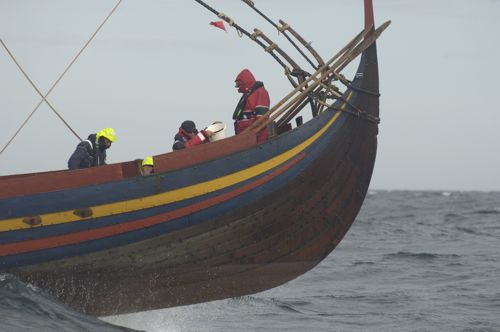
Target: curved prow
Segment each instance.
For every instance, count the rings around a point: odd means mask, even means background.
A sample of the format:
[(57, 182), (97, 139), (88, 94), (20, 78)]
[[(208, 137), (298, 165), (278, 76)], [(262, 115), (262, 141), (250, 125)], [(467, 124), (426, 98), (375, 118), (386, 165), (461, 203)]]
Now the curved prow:
[(373, 4), (372, 0), (364, 0), (365, 18), (365, 34), (369, 32), (370, 30), (374, 29), (374, 17)]

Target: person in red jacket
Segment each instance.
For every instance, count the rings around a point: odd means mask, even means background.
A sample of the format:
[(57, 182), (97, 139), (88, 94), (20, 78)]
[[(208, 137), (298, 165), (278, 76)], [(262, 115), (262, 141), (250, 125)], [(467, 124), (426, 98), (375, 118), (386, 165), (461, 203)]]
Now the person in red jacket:
[(196, 128), (196, 126), (194, 122), (190, 120), (185, 120), (181, 125), (178, 132), (174, 138), (173, 150), (178, 150), (188, 148), (204, 143), (208, 142), (208, 138), (212, 136), (212, 132), (208, 130), (203, 130), (199, 132)]
[[(235, 134), (238, 134), (248, 127), (260, 117), (264, 115), (269, 111), (270, 101), (269, 95), (262, 82), (256, 80), (250, 70), (244, 69), (237, 75), (235, 82), (235, 87), (238, 88), (238, 92), (243, 94), (237, 105), (233, 115), (235, 130)], [(268, 139), (268, 132), (267, 128), (265, 128), (258, 133), (257, 140), (259, 143)]]

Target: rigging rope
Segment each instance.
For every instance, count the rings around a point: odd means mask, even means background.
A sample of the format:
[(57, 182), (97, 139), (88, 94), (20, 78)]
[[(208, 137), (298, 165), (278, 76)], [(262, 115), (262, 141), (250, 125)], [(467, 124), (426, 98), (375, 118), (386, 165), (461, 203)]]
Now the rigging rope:
[(317, 70), (318, 66), (313, 63), (307, 56), (298, 46), (288, 35), (285, 31), (286, 30), (282, 29), (274, 22), (257, 8), (255, 6), (253, 1), (249, 0), (241, 0), (245, 3), (250, 7), (256, 12), (273, 26), (286, 37), (286, 38), (294, 47), (305, 59), (313, 68)]
[(79, 136), (60, 115), (57, 111), (55, 111), (46, 99), (64, 76), (91, 42), (104, 25), (113, 14), (116, 10), (123, 0), (118, 0), (115, 5), (102, 22), (84, 45), (53, 84), (46, 94), (42, 95), (33, 83), (22, 69), (11, 53), (7, 48), (7, 47), (1, 39), (0, 40), (1, 43), (7, 51), (18, 67), (23, 73), (28, 80), (42, 97), (40, 101), (37, 105), (25, 120), (7, 143), (0, 152), (0, 156), (3, 153), (13, 140), (24, 127), (41, 105), (45, 101), (56, 114), (70, 130), (80, 141), (82, 140)]
[[(289, 57), (282, 49), (273, 42), (258, 29), (254, 29), (254, 33), (250, 34), (245, 30), (235, 23), (235, 21), (225, 14), (214, 9), (201, 0), (194, 0), (236, 29), (240, 37), (244, 34), (259, 45), (277, 61), (285, 70), (285, 74), (294, 88), (298, 85), (291, 76), (295, 76), (300, 84), (305, 78), (305, 77), (310, 74), (299, 67), (296, 62)], [(290, 42), (294, 45), (297, 50), (307, 58), (307, 57), (287, 35), (284, 30), (279, 27), (256, 8), (251, 0), (242, 0), (253, 8), (269, 22), (285, 35)], [(275, 51), (289, 63), (293, 68), (292, 72), (290, 69), (275, 53)], [(318, 110), (311, 100), (311, 107), (313, 111), (313, 114), (317, 114)], [(269, 45), (265, 45), (262, 41), (258, 40), (259, 36)], [(317, 67), (308, 59), (314, 69)]]
[[(255, 7), (255, 3), (251, 0), (240, 0), (245, 3), (267, 21), (286, 37), (287, 39), (295, 48), (307, 61), (316, 70), (325, 63), (318, 54), (306, 44), (305, 40), (293, 30), (292, 31), (291, 27), (282, 20), (278, 21), (283, 25), (280, 27), (267, 16), (257, 8)], [(335, 71), (331, 73), (327, 80), (329, 82), (334, 79), (337, 80), (348, 88), (369, 94), (377, 95), (375, 93), (358, 89), (352, 86), (352, 82), (339, 73), (343, 67), (339, 71), (339, 72)], [(315, 65), (288, 35), (285, 30), (289, 30), (302, 44), (306, 46), (319, 62), (319, 66)], [(319, 104), (325, 106), (329, 105), (320, 99), (317, 94), (311, 93), (310, 98), (315, 100)], [(370, 116), (362, 117), (374, 123), (379, 123), (380, 119), (376, 117), (372, 118)], [(356, 110), (356, 115), (363, 114), (364, 112), (360, 110)], [(327, 90), (331, 88), (328, 86)]]
[(44, 96), (41, 92), (22, 68), (18, 62), (8, 48), (3, 41), (0, 38), (0, 42), (7, 52), (12, 59), (25, 77), (36, 91), (42, 98), (42, 101), (45, 101), (47, 104), (55, 113), (61, 120), (72, 132), (81, 142), (82, 140), (78, 135), (71, 127), (55, 109), (50, 103)]
[[(258, 132), (266, 126), (284, 113), (300, 101), (306, 98), (308, 94), (340, 67), (344, 67), (348, 63), (358, 56), (372, 44), (377, 39), (390, 23), (388, 20), (377, 29), (365, 35), (363, 30), (355, 37), (340, 51), (331, 59), (322, 66), (313, 74), (309, 77), (269, 110), (268, 116), (264, 116), (258, 119), (244, 130)], [(309, 83), (311, 83), (307, 88), (303, 88)], [(377, 119), (372, 119), (376, 121)]]
[[(193, 0), (195, 1), (220, 18), (222, 19), (231, 26), (235, 28), (240, 36), (244, 35), (253, 40), (252, 35), (236, 23), (229, 17), (223, 13), (219, 12), (205, 3), (204, 1), (200, 0)], [(285, 63), (273, 53), (269, 53), (282, 67), (286, 69), (287, 67)], [(258, 40), (254, 40), (258, 45), (265, 49), (266, 49), (267, 46), (265, 44)]]

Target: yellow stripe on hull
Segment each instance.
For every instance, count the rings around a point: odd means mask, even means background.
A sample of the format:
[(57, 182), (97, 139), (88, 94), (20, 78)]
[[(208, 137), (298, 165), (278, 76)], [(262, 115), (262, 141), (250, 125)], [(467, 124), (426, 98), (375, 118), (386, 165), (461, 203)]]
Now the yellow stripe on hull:
[[(23, 222), (24, 217), (0, 220), (0, 232), (14, 230), (25, 229), (43, 226), (61, 224), (81, 220), (104, 217), (141, 210), (193, 198), (232, 186), (262, 174), (288, 161), (303, 151), (321, 136), (337, 119), (341, 115), (338, 111), (327, 124), (311, 137), (297, 146), (279, 155), (259, 164), (237, 172), (215, 179), (167, 192), (139, 198), (106, 204), (91, 207), (93, 213), (91, 217), (83, 218), (75, 215), (74, 210), (45, 214), (40, 216), (42, 222), (38, 225), (29, 225)], [(341, 106), (341, 110), (345, 109), (346, 103)], [(352, 91), (348, 96), (347, 101), (352, 96)]]

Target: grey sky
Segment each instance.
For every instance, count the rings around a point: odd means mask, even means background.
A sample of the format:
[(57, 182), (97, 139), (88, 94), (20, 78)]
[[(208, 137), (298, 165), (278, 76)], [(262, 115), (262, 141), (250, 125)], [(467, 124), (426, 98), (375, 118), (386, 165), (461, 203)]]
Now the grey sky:
[[(392, 20), (392, 24), (378, 41), (380, 71), (381, 119), (377, 160), (371, 185), (372, 189), (495, 190), (500, 190), (500, 117), (498, 107), (493, 101), (499, 87), (500, 55), (498, 41), (500, 1), (488, 0), (374, 0), (376, 23)], [(227, 33), (207, 25), (217, 17), (193, 1), (181, 0), (124, 0), (114, 15), (52, 93), (49, 100), (82, 137), (109, 125), (117, 130), (118, 141), (109, 151), (108, 162), (118, 162), (170, 151), (174, 135), (183, 119), (193, 119), (201, 128), (219, 119), (228, 125), (228, 133), (232, 134), (231, 114), (239, 97), (233, 83), (236, 74), (247, 66), (271, 93), (272, 105), (291, 89), (281, 67), (257, 45), (246, 38), (239, 38), (232, 28)], [(111, 9), (116, 2), (111, 0), (0, 0), (0, 35), (40, 89), (45, 93)], [(269, 0), (256, 2), (256, 6), (275, 20), (284, 19), (311, 42), (324, 58), (329, 58), (363, 28), (363, 1), (341, 0)], [(67, 160), (77, 143), (76, 139), (44, 104), (20, 134), (0, 157), (0, 175), (66, 168)], [(19, 71), (4, 50), (0, 48), (0, 142), (1, 148), (39, 101), (39, 97)], [(249, 31), (258, 26), (309, 70), (308, 66), (289, 46), (286, 40), (239, 0), (218, 0), (206, 2), (230, 16)], [(355, 65), (346, 71), (349, 77)]]

